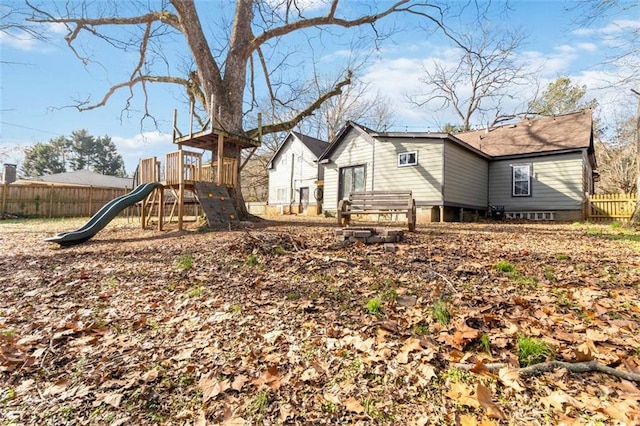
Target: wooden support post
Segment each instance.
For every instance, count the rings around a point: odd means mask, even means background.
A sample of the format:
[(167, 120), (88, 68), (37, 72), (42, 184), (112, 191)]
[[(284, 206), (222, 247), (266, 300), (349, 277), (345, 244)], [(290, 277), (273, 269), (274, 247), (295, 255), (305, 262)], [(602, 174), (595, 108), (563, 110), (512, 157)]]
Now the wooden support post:
[(464, 208), (461, 207), (460, 209), (459, 216), (459, 222), (463, 222), (464, 214)]
[(440, 215), (440, 223), (444, 223), (445, 222), (444, 217), (444, 212), (445, 210), (443, 205), (441, 205), (440, 207), (439, 205)]
[(184, 158), (182, 146), (183, 145), (179, 144), (179, 165), (178, 163), (179, 171), (179, 180), (178, 203), (178, 230), (182, 230), (183, 228), (184, 199), (185, 180), (184, 179)]
[(143, 231), (146, 227), (146, 208), (147, 200), (146, 198), (141, 201), (141, 207), (140, 211), (141, 217), (141, 229), (143, 229)]
[(223, 152), (224, 144), (224, 136), (221, 131), (218, 136), (217, 155), (217, 166), (218, 166), (217, 170), (216, 183), (220, 186), (223, 182), (223, 158), (224, 150)]
[(165, 188), (161, 187), (154, 190), (159, 192), (158, 193), (158, 224), (157, 228), (158, 232), (163, 230), (163, 226), (164, 204), (164, 189)]

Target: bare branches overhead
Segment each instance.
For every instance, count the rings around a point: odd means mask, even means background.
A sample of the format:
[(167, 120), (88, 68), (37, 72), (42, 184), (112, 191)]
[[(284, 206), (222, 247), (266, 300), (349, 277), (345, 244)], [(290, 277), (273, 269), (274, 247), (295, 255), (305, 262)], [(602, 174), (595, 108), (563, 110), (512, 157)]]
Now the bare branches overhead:
[(459, 117), (463, 130), (470, 130), (472, 117), (479, 115), (489, 117), (489, 126), (500, 120), (502, 114), (501, 104), (505, 98), (512, 98), (514, 87), (525, 84), (530, 80), (525, 71), (525, 64), (517, 60), (516, 52), (523, 42), (524, 36), (518, 32), (504, 32), (498, 33), (483, 27), (478, 34), (470, 33), (461, 37), (461, 43), (464, 47), (458, 50), (459, 54), (423, 65), (424, 77), (420, 78), (425, 87), (425, 91), (410, 95), (410, 100), (417, 106), (434, 108), (438, 110), (450, 108)]

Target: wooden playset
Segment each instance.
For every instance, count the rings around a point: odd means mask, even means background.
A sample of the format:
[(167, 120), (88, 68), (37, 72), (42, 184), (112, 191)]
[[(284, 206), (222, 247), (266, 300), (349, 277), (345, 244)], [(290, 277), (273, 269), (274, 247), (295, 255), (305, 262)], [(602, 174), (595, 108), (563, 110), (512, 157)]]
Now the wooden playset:
[[(237, 185), (239, 172), (243, 165), (239, 154), (242, 149), (253, 149), (244, 161), (245, 163), (260, 145), (260, 125), (257, 139), (241, 135), (236, 135), (223, 130), (216, 119), (209, 119), (204, 125), (201, 131), (193, 132), (193, 122), (194, 116), (192, 103), (190, 115), (190, 129), (188, 134), (184, 135), (177, 129), (177, 111), (174, 109), (173, 124), (173, 142), (178, 145), (178, 151), (166, 153), (164, 164), (155, 157), (140, 159), (137, 175), (137, 183), (160, 182), (163, 187), (156, 190), (141, 203), (141, 224), (145, 229), (153, 216), (157, 216), (157, 228), (162, 231), (164, 224), (172, 221), (176, 217), (178, 230), (182, 230), (186, 205), (193, 204), (196, 214), (200, 207), (205, 214), (209, 226), (218, 226), (239, 220), (228, 191)], [(206, 150), (211, 152), (211, 162), (203, 163), (203, 155)], [(170, 212), (167, 217), (164, 208), (170, 204)], [(215, 117), (212, 109), (208, 117)], [(185, 150), (186, 147), (202, 151)]]

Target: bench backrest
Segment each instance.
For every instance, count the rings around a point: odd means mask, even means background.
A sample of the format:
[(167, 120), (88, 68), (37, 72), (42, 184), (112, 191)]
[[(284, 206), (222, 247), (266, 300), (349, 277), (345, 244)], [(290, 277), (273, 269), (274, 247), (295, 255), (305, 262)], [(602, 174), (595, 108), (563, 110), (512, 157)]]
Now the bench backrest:
[(351, 209), (356, 210), (406, 210), (409, 206), (412, 199), (412, 191), (408, 190), (404, 190), (402, 191), (363, 191), (351, 192), (349, 196), (349, 200), (351, 203)]

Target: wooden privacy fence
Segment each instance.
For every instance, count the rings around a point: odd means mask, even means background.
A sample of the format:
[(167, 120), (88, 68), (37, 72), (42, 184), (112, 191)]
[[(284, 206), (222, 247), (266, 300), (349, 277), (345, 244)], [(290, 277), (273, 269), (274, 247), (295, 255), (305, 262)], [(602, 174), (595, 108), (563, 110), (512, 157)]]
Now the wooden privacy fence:
[(595, 194), (589, 196), (588, 209), (588, 220), (596, 222), (615, 221), (628, 221), (631, 217), (634, 211), (636, 203), (636, 194)]
[(0, 186), (0, 212), (18, 215), (42, 217), (76, 217), (91, 216), (109, 201), (130, 191), (130, 189), (118, 188), (110, 188), (58, 185), (17, 185), (5, 184)]

